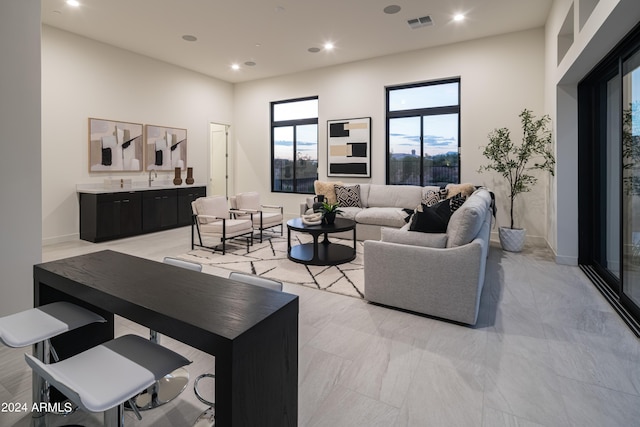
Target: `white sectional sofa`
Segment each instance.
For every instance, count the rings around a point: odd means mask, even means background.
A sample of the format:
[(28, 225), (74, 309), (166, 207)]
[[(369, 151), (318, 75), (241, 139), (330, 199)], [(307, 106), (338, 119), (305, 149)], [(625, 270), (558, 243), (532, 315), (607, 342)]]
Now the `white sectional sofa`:
[[(340, 216), (356, 220), (356, 235), (358, 240), (380, 240), (382, 227), (400, 228), (405, 225), (408, 214), (404, 209), (414, 210), (422, 201), (423, 188), (439, 190), (439, 187), (424, 187), (400, 185), (358, 184), (360, 188), (360, 195), (361, 207), (339, 207), (342, 212)], [(313, 197), (309, 197), (300, 207), (301, 215), (309, 212), (314, 202)], [(356, 184), (342, 184), (346, 186), (352, 186)]]
[[(446, 226), (446, 232), (429, 233), (410, 230), (410, 225), (407, 221), (411, 211), (421, 204), (429, 190), (438, 192), (440, 187), (394, 186), (370, 184), (359, 184), (360, 207), (341, 207), (342, 216), (356, 220), (357, 240), (364, 240), (365, 299), (371, 302), (412, 311), (471, 325), (476, 325), (484, 281), (494, 207), (492, 193), (485, 188), (476, 189), (472, 184), (448, 185), (448, 196), (461, 191), (468, 197), (451, 215)], [(300, 207), (301, 214), (310, 213), (314, 200), (311, 196)], [(355, 184), (340, 184), (351, 188)]]
[(383, 228), (381, 241), (367, 240), (364, 244), (365, 300), (471, 325), (477, 322), (481, 294), (483, 288), (493, 214), (492, 195), (485, 189), (479, 189), (470, 196), (451, 216), (445, 233), (425, 233), (408, 230), (408, 225), (400, 229)]

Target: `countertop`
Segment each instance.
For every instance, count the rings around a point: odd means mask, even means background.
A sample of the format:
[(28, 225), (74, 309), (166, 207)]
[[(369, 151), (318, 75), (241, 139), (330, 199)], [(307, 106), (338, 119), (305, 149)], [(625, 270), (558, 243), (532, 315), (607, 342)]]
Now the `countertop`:
[(134, 182), (130, 185), (126, 185), (122, 188), (118, 186), (106, 186), (102, 183), (86, 184), (76, 184), (76, 192), (81, 193), (98, 194), (109, 193), (156, 190), (200, 187), (206, 186), (206, 184), (197, 182), (191, 185), (188, 185), (183, 182), (181, 185), (174, 185), (171, 181), (165, 180), (160, 181), (153, 181), (150, 187), (147, 181)]

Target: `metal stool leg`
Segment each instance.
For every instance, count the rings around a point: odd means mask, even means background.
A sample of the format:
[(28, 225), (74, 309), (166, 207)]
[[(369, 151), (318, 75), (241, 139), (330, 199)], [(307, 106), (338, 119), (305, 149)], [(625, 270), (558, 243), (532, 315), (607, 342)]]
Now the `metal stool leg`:
[[(140, 411), (150, 410), (170, 402), (186, 389), (189, 381), (189, 372), (184, 368), (179, 368), (155, 383), (146, 390), (129, 401), (125, 405), (125, 409), (129, 410)], [(159, 343), (159, 334), (155, 331), (150, 331), (150, 342)], [(136, 408), (130, 406), (132, 402)]]
[(198, 389), (198, 385), (200, 380), (204, 378), (215, 378), (215, 374), (206, 373), (197, 377), (194, 382), (194, 391), (196, 396), (201, 402), (210, 406), (209, 408), (199, 415), (194, 424), (193, 427), (211, 427), (215, 426), (215, 403), (208, 400), (204, 398)]

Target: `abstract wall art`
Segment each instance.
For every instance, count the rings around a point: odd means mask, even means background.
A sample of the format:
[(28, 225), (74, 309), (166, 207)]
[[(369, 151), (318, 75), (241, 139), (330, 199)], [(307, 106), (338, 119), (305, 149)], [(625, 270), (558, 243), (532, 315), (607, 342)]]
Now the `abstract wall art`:
[(327, 132), (327, 151), (328, 167), (327, 176), (360, 177), (371, 177), (371, 117), (360, 118), (337, 120), (329, 120)]
[(89, 118), (89, 172), (142, 171), (143, 151), (143, 125), (141, 124), (107, 120), (94, 118)]
[(187, 165), (187, 130), (185, 129), (164, 127), (151, 125), (145, 125), (146, 144), (146, 170), (163, 170), (168, 171), (177, 168), (185, 169)]

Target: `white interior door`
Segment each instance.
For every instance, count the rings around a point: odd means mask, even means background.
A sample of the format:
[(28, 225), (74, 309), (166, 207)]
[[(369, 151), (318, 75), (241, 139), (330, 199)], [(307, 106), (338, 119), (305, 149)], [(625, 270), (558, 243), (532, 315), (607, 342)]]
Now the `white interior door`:
[(211, 163), (210, 180), (206, 195), (222, 195), (229, 196), (228, 191), (229, 191), (228, 182), (229, 175), (228, 138), (228, 130), (230, 126), (221, 124), (211, 123), (210, 127), (211, 153)]

